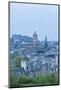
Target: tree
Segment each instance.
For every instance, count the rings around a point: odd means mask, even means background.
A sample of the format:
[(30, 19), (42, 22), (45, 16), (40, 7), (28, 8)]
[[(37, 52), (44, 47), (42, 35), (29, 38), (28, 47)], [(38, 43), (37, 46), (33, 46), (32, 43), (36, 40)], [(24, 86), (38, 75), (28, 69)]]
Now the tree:
[(26, 57), (20, 57), (18, 56), (14, 58), (14, 66), (17, 67), (21, 67), (21, 61), (24, 60), (30, 60)]
[(15, 67), (21, 67), (21, 61), (25, 59), (23, 58), (18, 56), (16, 57), (15, 57), (14, 61)]

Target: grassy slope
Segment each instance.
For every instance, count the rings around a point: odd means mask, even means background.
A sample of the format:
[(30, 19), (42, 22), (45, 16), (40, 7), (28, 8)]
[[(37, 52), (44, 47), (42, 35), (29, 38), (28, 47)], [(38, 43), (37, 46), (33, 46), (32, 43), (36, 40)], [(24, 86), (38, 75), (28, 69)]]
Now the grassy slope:
[(22, 76), (10, 75), (9, 79), (10, 77), (9, 81), (10, 85), (9, 87), (16, 87), (29, 86), (42, 85), (40, 86), (45, 85), (57, 85), (58, 83), (58, 75), (56, 74), (50, 74), (46, 75), (41, 75), (31, 78), (24, 75), (25, 76)]

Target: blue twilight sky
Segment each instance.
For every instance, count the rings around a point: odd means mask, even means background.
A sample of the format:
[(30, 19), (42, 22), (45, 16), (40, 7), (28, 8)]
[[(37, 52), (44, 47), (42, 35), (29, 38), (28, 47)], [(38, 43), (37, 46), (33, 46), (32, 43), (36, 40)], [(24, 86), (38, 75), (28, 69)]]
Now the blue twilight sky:
[(44, 40), (46, 35), (47, 35), (47, 38), (49, 41), (54, 40), (52, 41), (56, 40), (54, 41), (58, 40), (58, 6), (48, 5), (44, 5), (40, 4), (42, 5), (36, 4), (29, 4), (15, 3), (11, 3), (10, 6), (10, 36), (12, 36), (12, 34), (16, 34), (27, 35), (32, 37), (33, 33), (36, 31), (38, 35), (38, 39), (41, 41)]

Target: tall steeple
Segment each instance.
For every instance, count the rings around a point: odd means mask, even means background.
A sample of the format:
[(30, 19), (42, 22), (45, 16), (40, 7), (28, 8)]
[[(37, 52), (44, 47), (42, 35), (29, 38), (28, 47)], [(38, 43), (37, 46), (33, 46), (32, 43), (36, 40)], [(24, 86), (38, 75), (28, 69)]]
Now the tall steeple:
[(45, 43), (44, 46), (46, 50), (48, 46), (47, 37), (48, 36), (45, 36)]

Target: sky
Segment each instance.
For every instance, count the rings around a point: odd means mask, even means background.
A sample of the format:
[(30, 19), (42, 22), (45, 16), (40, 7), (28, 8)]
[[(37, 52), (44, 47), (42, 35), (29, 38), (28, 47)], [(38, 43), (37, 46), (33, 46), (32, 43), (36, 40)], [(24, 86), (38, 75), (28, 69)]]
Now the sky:
[(11, 3), (10, 6), (10, 37), (14, 34), (18, 34), (31, 36), (32, 37), (35, 31), (37, 33), (38, 37), (39, 40), (42, 41), (46, 38), (44, 37), (47, 36), (48, 41), (57, 41), (58, 39), (58, 6), (50, 5), (35, 4), (30, 4), (16, 3)]

